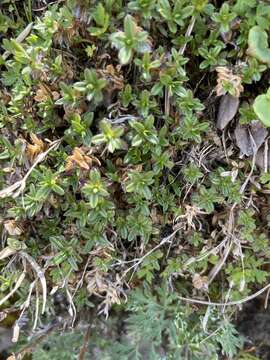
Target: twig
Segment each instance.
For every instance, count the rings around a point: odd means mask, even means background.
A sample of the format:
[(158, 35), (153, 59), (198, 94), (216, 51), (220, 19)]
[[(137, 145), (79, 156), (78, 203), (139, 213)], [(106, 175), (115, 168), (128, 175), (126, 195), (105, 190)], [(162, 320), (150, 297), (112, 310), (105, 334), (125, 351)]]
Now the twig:
[(213, 268), (210, 272), (208, 276), (208, 285), (212, 282), (219, 272), (223, 266), (227, 259), (229, 255), (230, 251), (232, 247), (233, 242), (229, 240), (229, 241), (227, 244), (223, 254), (221, 258)]
[(49, 5), (53, 5), (54, 4), (59, 3), (59, 0), (55, 0), (57, 1), (50, 2), (50, 4), (48, 4), (40, 8), (35, 8), (37, 9), (33, 8), (32, 10), (36, 12), (43, 11), (47, 9)]
[(147, 257), (152, 253), (158, 249), (166, 243), (170, 241), (180, 229), (181, 228), (177, 228), (173, 233), (166, 237), (161, 240), (161, 242), (144, 255), (140, 258), (134, 259), (135, 264), (134, 264), (126, 270), (125, 270), (123, 275), (122, 278), (125, 277), (128, 272), (134, 268), (137, 268), (145, 259)]
[(264, 304), (264, 308), (267, 309), (268, 305), (269, 296), (270, 292), (270, 287), (267, 292)]
[(245, 298), (239, 300), (223, 303), (225, 302), (215, 302), (207, 301), (196, 299), (189, 298), (180, 296), (178, 296), (179, 299), (187, 302), (204, 305), (210, 306), (208, 305), (217, 306), (222, 306), (220, 307), (239, 305), (245, 303), (255, 298), (260, 295), (268, 289), (270, 288), (270, 283), (255, 293)]
[(90, 325), (89, 325), (84, 336), (84, 340), (83, 345), (80, 350), (79, 357), (78, 355), (78, 360), (83, 360), (85, 359), (85, 355), (87, 351), (87, 348), (89, 343), (90, 335)]
[(74, 325), (75, 319), (76, 321), (77, 312), (72, 296), (68, 288), (67, 282), (66, 279), (64, 285), (66, 292), (69, 303), (69, 310), (68, 308), (69, 313), (72, 317), (72, 326), (71, 324), (72, 328)]
[(10, 196), (14, 198), (16, 198), (24, 189), (26, 185), (26, 181), (36, 166), (45, 159), (49, 152), (58, 147), (62, 140), (63, 139), (59, 139), (52, 142), (50, 147), (44, 152), (39, 154), (36, 159), (34, 163), (27, 172), (25, 176), (20, 180), (10, 186), (7, 187), (0, 191), (0, 198), (4, 198)]
[(168, 90), (166, 86), (165, 91), (164, 100), (165, 104), (164, 111), (166, 116), (169, 116), (170, 114), (170, 95)]
[(88, 266), (90, 262), (91, 256), (89, 256), (87, 260), (86, 264), (84, 268), (83, 273), (79, 281), (78, 282), (76, 287), (73, 293), (72, 298), (73, 299), (76, 294), (78, 290), (78, 289), (82, 287), (86, 271), (87, 271)]
[(129, 115), (125, 116), (119, 116), (118, 118), (114, 119), (107, 118), (105, 119), (113, 124), (119, 124), (124, 122), (128, 120), (134, 121), (139, 119), (139, 118), (132, 115)]
[(267, 138), (264, 145), (264, 172), (267, 173), (268, 169), (268, 142), (269, 138)]
[[(185, 38), (188, 38), (191, 34), (193, 30), (194, 25), (196, 20), (196, 17), (194, 16), (192, 16), (190, 23), (185, 34)], [(184, 54), (187, 44), (187, 42), (185, 42), (185, 43), (180, 50), (179, 52), (182, 56)]]

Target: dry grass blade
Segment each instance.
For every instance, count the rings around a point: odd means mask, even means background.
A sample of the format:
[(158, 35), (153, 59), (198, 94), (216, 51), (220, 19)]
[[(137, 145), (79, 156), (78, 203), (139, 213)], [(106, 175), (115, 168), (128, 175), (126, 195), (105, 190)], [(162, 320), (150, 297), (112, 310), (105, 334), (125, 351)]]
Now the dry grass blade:
[(208, 285), (212, 282), (219, 272), (223, 266), (227, 259), (230, 253), (230, 251), (232, 247), (233, 242), (229, 240), (224, 251), (222, 256), (220, 259), (210, 272), (210, 273), (208, 276)]
[(45, 311), (47, 299), (47, 286), (46, 279), (44, 273), (41, 268), (33, 258), (25, 252), (21, 251), (20, 254), (24, 259), (28, 261), (28, 262), (32, 267), (36, 273), (37, 277), (38, 277), (41, 284), (42, 289), (43, 303), (42, 309), (41, 313), (43, 314)]
[(196, 299), (189, 298), (180, 296), (177, 298), (183, 301), (197, 304), (211, 306), (219, 306), (223, 307), (240, 305), (244, 303), (248, 302), (252, 300), (260, 295), (270, 288), (270, 284), (267, 284), (266, 286), (259, 290), (255, 293), (242, 299), (234, 301), (226, 302), (215, 302), (207, 301)]
[(11, 296), (15, 294), (15, 293), (19, 288), (24, 280), (26, 276), (26, 271), (22, 271), (24, 272), (21, 274), (16, 282), (15, 286), (5, 297), (0, 300), (0, 306), (2, 306)]
[(162, 239), (160, 243), (154, 247), (148, 252), (140, 258), (137, 258), (131, 261), (135, 263), (132, 266), (125, 270), (123, 275), (122, 278), (125, 277), (130, 270), (135, 269), (151, 254), (165, 244), (172, 240), (176, 234), (180, 229), (181, 228), (177, 228), (173, 233), (166, 237)]
[[(29, 35), (32, 29), (33, 25), (33, 23), (29, 23), (24, 30), (20, 33), (16, 39), (15, 39), (17, 43), (19, 43), (23, 42), (25, 38)], [(8, 58), (11, 53), (8, 51), (6, 51), (2, 56), (3, 60), (6, 60)]]
[(0, 260), (6, 259), (5, 258), (15, 254), (16, 252), (17, 251), (9, 247), (4, 248), (2, 251), (1, 249), (0, 256)]
[(33, 164), (27, 172), (23, 179), (20, 180), (8, 187), (0, 191), (0, 198), (5, 198), (11, 196), (15, 198), (20, 195), (20, 193), (24, 190), (26, 185), (26, 181), (36, 166), (45, 159), (49, 152), (53, 150), (58, 147), (62, 140), (63, 139), (59, 139), (57, 140), (52, 142), (50, 147), (44, 152), (40, 153)]

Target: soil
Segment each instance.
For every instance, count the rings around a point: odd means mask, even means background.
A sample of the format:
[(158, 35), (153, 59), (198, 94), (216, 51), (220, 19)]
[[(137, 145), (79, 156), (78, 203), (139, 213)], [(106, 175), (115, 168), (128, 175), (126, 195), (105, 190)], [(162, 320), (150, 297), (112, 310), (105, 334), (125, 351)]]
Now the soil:
[(238, 315), (237, 328), (240, 333), (245, 337), (245, 348), (250, 349), (250, 353), (256, 357), (261, 360), (270, 360), (270, 315), (269, 306), (265, 310), (265, 298), (258, 298), (246, 304), (243, 309)]

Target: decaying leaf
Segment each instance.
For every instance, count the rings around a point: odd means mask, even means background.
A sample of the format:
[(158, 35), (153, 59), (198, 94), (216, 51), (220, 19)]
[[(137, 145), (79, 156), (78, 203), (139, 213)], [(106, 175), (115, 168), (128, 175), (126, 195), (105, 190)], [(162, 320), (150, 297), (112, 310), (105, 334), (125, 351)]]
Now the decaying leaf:
[(19, 338), (20, 331), (20, 327), (17, 321), (16, 321), (14, 326), (13, 328), (13, 332), (12, 341), (13, 343), (17, 343)]
[(87, 288), (90, 295), (95, 295), (104, 298), (103, 302), (100, 305), (100, 309), (99, 313), (103, 313), (107, 319), (109, 308), (114, 304), (121, 304), (121, 295), (124, 295), (121, 284), (120, 279), (117, 277), (115, 283), (106, 278), (102, 272), (97, 269), (94, 269), (86, 274)]
[(256, 154), (255, 161), (256, 166), (262, 170), (266, 172), (269, 172), (270, 170), (270, 149), (269, 149), (265, 151), (264, 147), (261, 147)]
[(53, 91), (49, 92), (44, 86), (41, 86), (37, 91), (35, 97), (34, 96), (35, 101), (40, 102), (46, 101), (49, 98), (53, 98), (51, 99), (55, 100), (59, 99), (60, 95), (57, 91)]
[(234, 133), (235, 135), (237, 145), (241, 151), (242, 155), (250, 156), (261, 147), (265, 140), (268, 134), (268, 133), (267, 129), (262, 126), (261, 122), (257, 121), (253, 121), (248, 125), (250, 126), (246, 126), (238, 124), (236, 128)]
[(5, 247), (2, 251), (1, 249), (0, 256), (0, 260), (2, 260), (10, 256), (15, 254), (17, 252), (16, 250), (11, 248), (12, 247)]
[(99, 69), (97, 72), (101, 75), (101, 77), (106, 79), (109, 84), (111, 84), (112, 89), (115, 90), (113, 89), (121, 90), (124, 86), (124, 79), (122, 75), (121, 75), (119, 71), (120, 70), (119, 68), (115, 68), (112, 64), (110, 64), (106, 66), (106, 69), (102, 70)]
[[(95, 159), (94, 157), (93, 159), (85, 154), (83, 149), (81, 148), (76, 147), (73, 151), (73, 154), (67, 157), (66, 162), (65, 170), (68, 171), (72, 170), (76, 165), (85, 170), (89, 170), (92, 165), (93, 160), (97, 161), (96, 157)], [(99, 161), (98, 162), (100, 165)]]
[(208, 277), (206, 276), (201, 276), (201, 275), (197, 273), (195, 274), (194, 275), (192, 281), (194, 288), (199, 289), (197, 290), (203, 289), (207, 290), (208, 284)]
[(227, 94), (222, 96), (219, 107), (217, 119), (217, 128), (221, 130), (223, 130), (229, 123), (234, 117), (236, 115), (239, 105), (239, 98)]
[(31, 140), (33, 144), (28, 144), (27, 147), (27, 153), (31, 161), (38, 155), (44, 151), (46, 147), (43, 141), (36, 136), (34, 133), (30, 134)]
[(216, 68), (218, 75), (217, 81), (216, 92), (218, 96), (225, 95), (226, 93), (225, 87), (224, 85), (228, 84), (228, 83), (232, 85), (233, 90), (233, 94), (235, 97), (239, 97), (241, 93), (244, 89), (241, 83), (243, 81), (242, 80), (241, 76), (237, 74), (233, 74), (232, 70), (226, 67), (221, 66)]
[(242, 154), (248, 156), (252, 155), (253, 152), (247, 127), (240, 124), (238, 124), (234, 132), (235, 137), (238, 148), (240, 149)]
[(6, 359), (9, 360), (16, 360), (15, 355), (11, 355)]
[(22, 230), (18, 225), (15, 220), (7, 220), (6, 222), (5, 220), (4, 226), (9, 235), (14, 236), (16, 236), (21, 235), (22, 231)]

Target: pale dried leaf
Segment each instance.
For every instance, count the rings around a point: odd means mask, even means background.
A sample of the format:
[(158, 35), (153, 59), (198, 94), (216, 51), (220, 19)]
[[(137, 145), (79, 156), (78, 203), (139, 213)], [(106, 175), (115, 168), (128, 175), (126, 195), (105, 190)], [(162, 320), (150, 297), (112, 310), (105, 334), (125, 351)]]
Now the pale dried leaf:
[(7, 313), (3, 312), (0, 312), (0, 322), (4, 320), (7, 316)]
[(13, 332), (12, 341), (13, 343), (17, 343), (19, 338), (20, 330), (20, 328), (17, 322), (15, 322), (15, 324), (13, 328)]
[(16, 236), (21, 235), (22, 231), (22, 230), (17, 224), (15, 220), (9, 220), (4, 223), (4, 226), (9, 235), (14, 236)]
[(217, 128), (221, 130), (223, 130), (229, 123), (234, 117), (237, 112), (239, 105), (239, 98), (227, 94), (227, 95), (222, 96), (219, 107), (217, 119)]
[(201, 275), (197, 273), (195, 274), (194, 275), (192, 281), (194, 288), (199, 289), (199, 290), (202, 289), (207, 289), (208, 280), (207, 276), (201, 276)]
[(16, 360), (16, 359), (15, 355), (11, 355), (6, 359), (9, 360)]
[(15, 254), (16, 252), (16, 250), (9, 248), (11, 247), (7, 247), (3, 249), (0, 253), (0, 260), (6, 259), (5, 258)]

